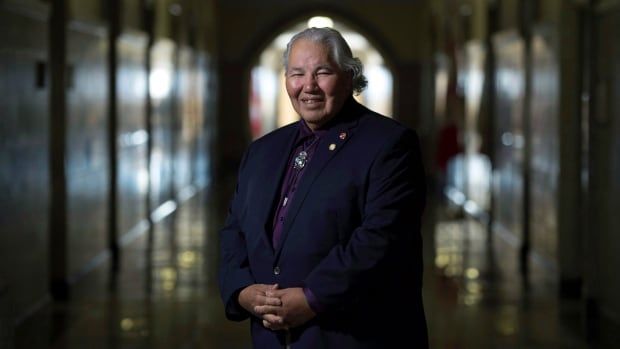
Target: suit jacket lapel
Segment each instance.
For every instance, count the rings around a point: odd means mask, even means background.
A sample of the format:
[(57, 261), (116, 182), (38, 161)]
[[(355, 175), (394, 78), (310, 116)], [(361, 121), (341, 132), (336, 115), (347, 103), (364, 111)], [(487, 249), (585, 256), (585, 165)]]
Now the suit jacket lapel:
[(273, 178), (273, 180), (265, 180), (263, 190), (260, 191), (261, 195), (257, 201), (257, 207), (259, 222), (265, 222), (262, 231), (262, 237), (266, 245), (273, 250), (271, 239), (272, 224), (272, 210), (274, 206), (274, 202), (279, 194), (280, 185), (288, 164), (290, 153), (293, 148), (297, 133), (297, 127), (291, 127), (291, 131), (278, 142), (272, 151), (272, 156), (265, 160), (269, 163), (262, 168), (267, 172), (262, 174), (260, 178)]
[(329, 130), (327, 134), (320, 139), (319, 143), (306, 171), (301, 179), (296, 193), (293, 199), (285, 220), (281, 238), (278, 249), (276, 252), (276, 258), (278, 258), (288, 236), (289, 231), (296, 216), (299, 212), (308, 193), (311, 189), (314, 182), (328, 163), (338, 152), (350, 138), (359, 119), (358, 113), (354, 113), (354, 117), (345, 121), (335, 125)]

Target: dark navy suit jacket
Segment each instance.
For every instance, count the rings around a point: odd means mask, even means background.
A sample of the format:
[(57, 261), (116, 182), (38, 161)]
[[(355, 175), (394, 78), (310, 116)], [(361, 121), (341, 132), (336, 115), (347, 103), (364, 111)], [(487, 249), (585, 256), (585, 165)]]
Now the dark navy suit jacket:
[[(323, 136), (291, 202), (278, 249), (274, 250), (270, 238), (271, 223), (280, 185), (298, 129), (298, 123), (283, 127), (253, 142), (245, 154), (240, 167), (237, 187), (225, 226), (220, 232), (221, 255), (220, 268), (220, 288), (228, 319), (243, 320), (250, 317), (253, 342), (256, 348), (281, 348), (287, 336), (292, 348), (427, 348), (427, 332), (421, 296), (422, 262), (420, 222), (425, 200), (425, 181), (418, 140), (415, 132), (390, 119), (373, 112), (350, 99), (340, 113), (335, 117), (328, 133)], [(279, 284), (281, 288), (308, 287), (326, 310), (306, 324), (289, 332), (268, 330), (262, 326), (260, 319), (251, 316), (238, 305), (236, 298), (241, 289), (254, 283)]]

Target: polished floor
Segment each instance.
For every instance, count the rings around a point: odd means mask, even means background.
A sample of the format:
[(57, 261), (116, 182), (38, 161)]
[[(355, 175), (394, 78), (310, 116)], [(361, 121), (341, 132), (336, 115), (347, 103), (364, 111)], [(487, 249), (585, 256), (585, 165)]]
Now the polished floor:
[[(51, 304), (46, 311), (49, 321), (43, 321), (44, 314), (24, 324), (15, 335), (15, 348), (93, 348), (250, 348), (247, 323), (233, 323), (225, 320), (216, 285), (215, 270), (217, 251), (214, 229), (209, 221), (208, 197), (200, 192), (179, 207), (174, 213), (155, 225), (153, 231), (142, 235), (123, 250), (121, 269), (117, 274), (110, 273), (108, 264), (104, 263), (77, 283), (74, 288), (72, 301), (65, 304)], [(613, 346), (586, 344), (582, 330), (581, 307), (579, 302), (559, 301), (550, 271), (534, 264), (528, 282), (524, 282), (518, 271), (517, 250), (506, 239), (496, 238), (489, 244), (485, 228), (475, 221), (452, 215), (447, 210), (431, 205), (427, 211), (425, 238), (425, 273), (424, 296), (432, 348), (601, 348)]]

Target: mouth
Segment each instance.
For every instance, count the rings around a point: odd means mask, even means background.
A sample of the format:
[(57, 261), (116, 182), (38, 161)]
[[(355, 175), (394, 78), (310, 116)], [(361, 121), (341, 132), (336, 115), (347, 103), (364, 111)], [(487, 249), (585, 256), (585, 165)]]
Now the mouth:
[(309, 106), (318, 104), (324, 102), (324, 99), (322, 98), (310, 97), (312, 98), (305, 97), (307, 98), (301, 98), (300, 101), (304, 104)]

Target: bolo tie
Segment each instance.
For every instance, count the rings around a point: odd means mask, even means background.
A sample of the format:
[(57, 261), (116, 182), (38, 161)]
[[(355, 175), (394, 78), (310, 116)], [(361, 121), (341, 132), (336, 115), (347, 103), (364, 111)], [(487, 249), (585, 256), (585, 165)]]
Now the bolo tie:
[[(293, 164), (293, 168), (297, 170), (300, 170), (305, 167), (306, 164), (308, 160), (308, 154), (305, 149), (300, 151), (294, 159)], [(309, 145), (304, 148), (308, 148), (312, 146), (318, 139), (319, 138), (315, 136), (315, 137)]]
[(295, 157), (294, 162), (294, 164), (293, 165), (294, 169), (299, 170), (305, 167), (307, 161), (308, 155), (306, 151), (304, 150), (303, 150)]

